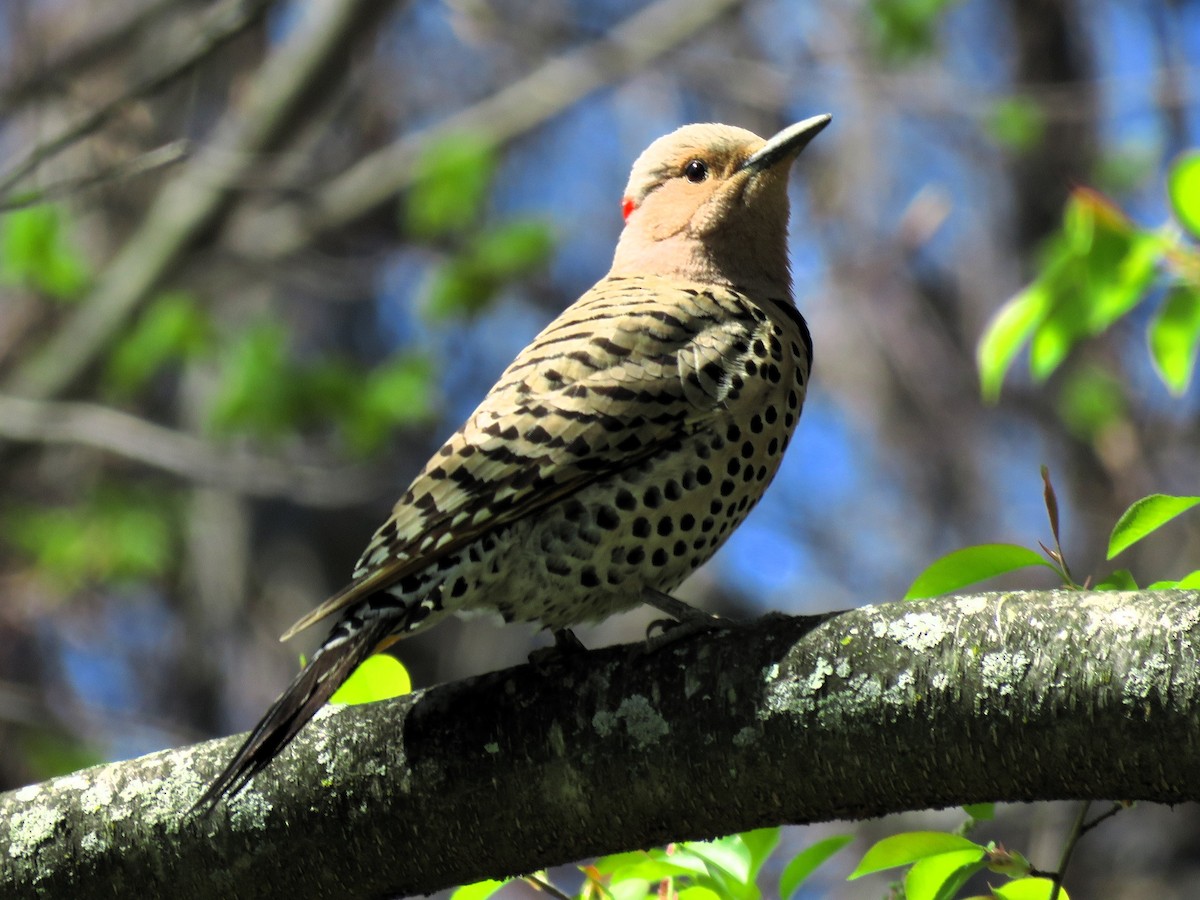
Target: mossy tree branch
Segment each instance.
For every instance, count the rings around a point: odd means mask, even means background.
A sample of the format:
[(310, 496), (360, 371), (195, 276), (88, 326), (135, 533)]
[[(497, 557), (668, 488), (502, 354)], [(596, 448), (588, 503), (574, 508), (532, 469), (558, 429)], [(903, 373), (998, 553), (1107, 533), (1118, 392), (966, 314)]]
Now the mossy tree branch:
[(207, 819), (188, 818), (185, 811), (234, 747), (234, 737), (87, 770), (0, 796), (0, 896), (363, 897), (420, 893), (489, 876), (522, 872), (602, 853), (777, 824), (860, 817), (969, 802), (1112, 798), (1176, 802), (1200, 798), (1200, 592), (1082, 593), (1056, 591), (973, 595), (857, 609), (819, 620), (772, 616), (741, 629), (690, 638), (648, 655), (624, 646), (572, 657), (547, 670), (526, 666), (446, 685), (391, 702), (326, 710), (251, 788)]

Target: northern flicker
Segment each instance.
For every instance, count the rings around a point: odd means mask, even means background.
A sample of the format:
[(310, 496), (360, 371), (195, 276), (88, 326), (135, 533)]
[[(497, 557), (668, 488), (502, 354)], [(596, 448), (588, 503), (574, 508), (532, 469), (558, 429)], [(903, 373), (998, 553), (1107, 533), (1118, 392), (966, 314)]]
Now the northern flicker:
[(823, 114), (791, 126), (765, 141), (748, 130), (716, 124), (687, 125), (651, 144), (636, 161), (622, 202), (625, 223), (609, 273), (544, 329), (507, 369), (473, 413), (423, 468), (370, 541), (348, 585), (290, 628), (285, 639), (329, 616), (336, 616), (328, 636), (195, 806), (207, 809), (240, 788), (276, 756), (361, 662), (378, 649), (458, 611), (493, 611), (508, 621), (534, 621), (562, 636), (569, 627), (647, 603), (678, 613), (668, 593), (714, 554), (760, 498), (778, 468), (802, 408), (813, 351), (806, 324), (793, 303), (787, 254), (788, 172), (792, 161), (831, 118)]

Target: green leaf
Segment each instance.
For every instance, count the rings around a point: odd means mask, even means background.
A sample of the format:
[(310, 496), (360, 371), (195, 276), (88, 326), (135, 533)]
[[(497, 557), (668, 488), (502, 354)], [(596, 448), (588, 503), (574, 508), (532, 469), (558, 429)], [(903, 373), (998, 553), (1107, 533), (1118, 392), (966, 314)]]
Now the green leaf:
[(650, 893), (651, 881), (636, 879), (632, 879), (610, 884), (606, 890), (607, 894), (606, 900), (646, 900)]
[(218, 434), (244, 432), (263, 437), (276, 437), (296, 426), (298, 415), (297, 378), (286, 354), (287, 332), (281, 324), (264, 323), (252, 326), (231, 340), (226, 347), (218, 364), (218, 376), (209, 411), (209, 426)]
[(779, 893), (781, 900), (789, 900), (802, 883), (821, 865), (854, 839), (852, 835), (838, 835), (818, 841), (798, 854), (790, 861), (781, 874)]
[(1177, 588), (1182, 589), (1196, 589), (1200, 588), (1200, 570), (1195, 570), (1178, 581)]
[(1021, 152), (1028, 151), (1040, 143), (1045, 129), (1045, 117), (1041, 105), (1025, 97), (1014, 96), (1001, 99), (992, 105), (987, 124), (988, 131), (996, 141), (1014, 150)]
[[(1000, 900), (1049, 900), (1053, 894), (1054, 882), (1046, 878), (1022, 878), (1010, 882), (1002, 886), (993, 888), (993, 895)], [(1070, 900), (1066, 890), (1060, 888), (1058, 895), (1059, 900)]]
[(749, 875), (749, 880), (756, 880), (763, 865), (779, 843), (781, 831), (779, 827), (767, 827), (741, 833), (739, 837), (750, 853), (751, 859)]
[(90, 582), (122, 582), (155, 577), (164, 573), (175, 558), (176, 543), (170, 506), (159, 493), (103, 487), (80, 503), (59, 507), (9, 507), (2, 520), (4, 531), (13, 544), (32, 558), (40, 574), (57, 584), (64, 591), (74, 590)]
[(998, 310), (986, 327), (977, 347), (977, 363), (980, 374), (982, 396), (987, 403), (995, 403), (998, 399), (1003, 382), (1017, 354), (1042, 322), (1050, 309), (1052, 298), (1047, 286), (1039, 280), (1011, 299)]
[(1125, 420), (1129, 414), (1124, 385), (1109, 372), (1097, 365), (1081, 365), (1066, 374), (1057, 398), (1056, 407), (1059, 416), (1069, 431), (1078, 438), (1093, 443), (1111, 427)]
[(515, 220), (496, 226), (480, 234), (471, 245), (470, 254), (476, 267), (488, 277), (498, 282), (508, 281), (527, 274), (547, 261), (553, 252), (554, 240), (548, 227), (544, 222), (529, 220)]
[(479, 269), (469, 257), (454, 257), (433, 270), (426, 282), (422, 307), (427, 316), (435, 321), (459, 315), (471, 315), (485, 308), (492, 299), (499, 287), (498, 282)]
[(1191, 150), (1181, 155), (1172, 165), (1167, 177), (1167, 187), (1172, 207), (1176, 217), (1193, 238), (1200, 240), (1200, 150)]
[(1200, 291), (1193, 285), (1179, 284), (1171, 289), (1146, 330), (1152, 360), (1156, 372), (1173, 395), (1180, 396), (1186, 392), (1194, 371), (1200, 335)]
[(91, 278), (89, 266), (67, 237), (70, 230), (64, 209), (51, 205), (38, 205), (10, 212), (0, 217), (0, 282), (28, 285), (54, 298), (65, 300), (75, 299), (81, 294)]
[(723, 900), (722, 895), (716, 891), (706, 886), (694, 885), (678, 891), (677, 896), (678, 900)]
[[(738, 834), (709, 842), (688, 842), (678, 845), (681, 849), (694, 855), (708, 864), (710, 871), (715, 868), (725, 872), (740, 884), (747, 884), (750, 880), (750, 874), (752, 859), (749, 849), (740, 839)], [(670, 859), (677, 862), (678, 853)]]
[(986, 803), (968, 804), (964, 804), (962, 808), (966, 814), (976, 821), (989, 821), (995, 818), (995, 808), (996, 804), (992, 802), (984, 802)]
[(904, 878), (906, 900), (950, 900), (974, 874), (985, 867), (982, 848), (972, 848), (926, 857), (915, 862)]
[(1111, 559), (1121, 552), (1142, 539), (1172, 519), (1200, 503), (1200, 497), (1154, 494), (1138, 500), (1123, 513), (1114, 527), (1110, 538), (1107, 558)]
[(1177, 589), (1179, 585), (1178, 581), (1172, 580), (1160, 580), (1147, 585), (1145, 590), (1149, 591), (1160, 590)]
[(919, 860), (942, 855), (973, 851), (981, 861), (986, 851), (984, 847), (958, 835), (942, 832), (908, 832), (884, 838), (871, 847), (848, 878), (853, 880), (868, 874), (914, 863)]
[(357, 453), (365, 455), (377, 449), (396, 428), (428, 420), (433, 415), (433, 367), (429, 359), (423, 355), (409, 354), (395, 357), (366, 375), (353, 378), (354, 387), (349, 398), (335, 409), (348, 444)]
[(170, 362), (196, 356), (208, 347), (209, 322), (190, 294), (177, 291), (162, 294), (151, 303), (129, 332), (116, 344), (106, 366), (105, 380), (108, 387), (120, 395), (129, 395), (141, 388), (162, 368)]
[(1028, 548), (1011, 544), (988, 544), (968, 547), (954, 551), (936, 560), (921, 573), (906, 592), (904, 599), (909, 600), (936, 596), (952, 592), (968, 585), (1005, 573), (1032, 566), (1042, 566), (1054, 568), (1045, 558)]
[(414, 168), (414, 181), (405, 198), (404, 219), (407, 230), (416, 236), (430, 239), (439, 238), (469, 229), (478, 219), (492, 179), (496, 163), (494, 145), (480, 136), (459, 134), (447, 137), (431, 146), (419, 157)]
[(411, 693), (412, 686), (409, 674), (401, 662), (389, 654), (379, 653), (365, 659), (330, 698), (329, 703), (350, 705), (371, 703)]
[(459, 887), (450, 895), (450, 900), (486, 900), (512, 880), (487, 880)]
[(869, 27), (878, 53), (883, 57), (894, 62), (903, 62), (928, 54), (935, 46), (941, 12), (952, 0), (872, 0), (869, 7), (870, 18)]
[(1098, 591), (1122, 591), (1135, 590), (1139, 587), (1128, 569), (1120, 569), (1115, 571), (1102, 581), (1096, 584), (1094, 589)]

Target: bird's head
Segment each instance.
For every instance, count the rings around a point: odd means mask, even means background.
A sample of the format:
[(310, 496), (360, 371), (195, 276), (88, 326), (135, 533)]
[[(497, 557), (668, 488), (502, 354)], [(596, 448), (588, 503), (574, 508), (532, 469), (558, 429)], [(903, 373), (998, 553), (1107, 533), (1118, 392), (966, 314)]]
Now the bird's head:
[(622, 202), (625, 222), (610, 275), (657, 275), (773, 292), (789, 292), (790, 286), (786, 243), (788, 212), (787, 181), (790, 164), (832, 117), (822, 114), (790, 126), (766, 141), (743, 128), (714, 124), (689, 124), (653, 142), (636, 161)]

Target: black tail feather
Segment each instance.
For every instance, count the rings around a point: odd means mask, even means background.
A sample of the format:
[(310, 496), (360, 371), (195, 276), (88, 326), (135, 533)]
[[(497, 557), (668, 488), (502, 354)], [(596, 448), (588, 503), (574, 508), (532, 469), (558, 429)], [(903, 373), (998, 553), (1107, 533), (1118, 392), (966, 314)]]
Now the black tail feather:
[(207, 816), (222, 800), (233, 796), (270, 763), (318, 711), (361, 662), (373, 653), (394, 626), (394, 622), (377, 618), (365, 623), (359, 631), (347, 638), (342, 631), (339, 643), (322, 646), (307, 665), (276, 700), (227, 765), (193, 806), (191, 812)]

